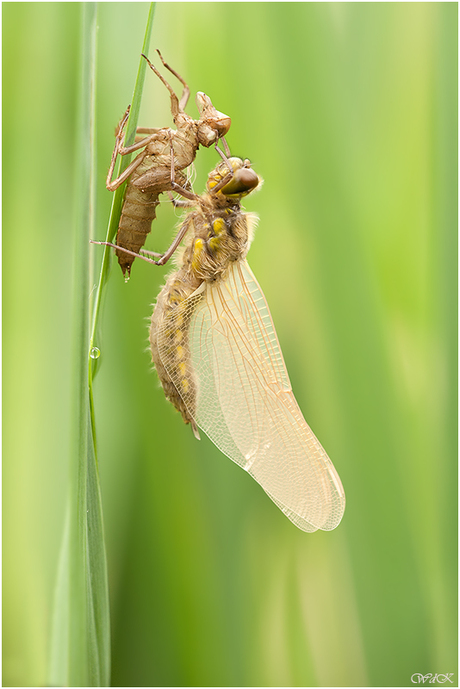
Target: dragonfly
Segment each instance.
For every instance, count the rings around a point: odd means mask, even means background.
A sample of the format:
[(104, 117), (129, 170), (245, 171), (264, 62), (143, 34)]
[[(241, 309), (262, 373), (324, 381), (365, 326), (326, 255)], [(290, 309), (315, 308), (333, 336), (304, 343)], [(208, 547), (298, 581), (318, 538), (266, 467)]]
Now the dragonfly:
[(345, 496), (341, 481), (329, 457), (306, 422), (295, 399), (267, 301), (246, 259), (258, 219), (256, 215), (242, 211), (241, 199), (261, 187), (262, 180), (253, 169), (249, 160), (223, 156), (223, 160), (209, 173), (205, 193), (200, 196), (174, 182), (170, 186), (184, 198), (175, 203), (186, 208), (186, 215), (175, 239), (166, 254), (141, 258), (157, 265), (164, 264), (184, 241), (180, 265), (168, 278), (157, 299), (152, 316), (149, 335), (152, 358), (166, 397), (181, 414), (199, 440), (201, 429), (221, 451), (253, 477), (293, 524), (305, 532), (334, 529), (341, 521), (345, 507)]
[[(156, 50), (164, 66), (182, 83), (183, 89), (180, 100), (168, 82), (146, 56), (142, 55), (155, 75), (161, 80), (170, 93), (172, 117), (176, 128), (137, 128), (137, 135), (134, 145), (124, 146), (125, 128), (130, 112), (129, 106), (116, 129), (116, 140), (106, 181), (107, 190), (114, 191), (128, 179), (117, 235), (116, 243), (120, 248), (116, 253), (123, 275), (129, 279), (135, 256), (144, 245), (156, 215), (160, 194), (171, 190), (171, 155), (175, 156), (173, 181), (186, 188), (188, 181), (183, 171), (193, 163), (199, 146), (209, 147), (221, 140), (227, 153), (229, 149), (224, 137), (231, 125), (231, 118), (215, 109), (208, 96), (202, 92), (197, 92), (196, 101), (200, 116), (196, 121), (184, 111), (191, 93), (187, 83), (163, 58), (159, 50)], [(113, 173), (118, 155), (127, 155), (139, 151), (138, 155), (116, 179), (112, 180)], [(122, 249), (127, 249), (134, 253), (128, 253)]]

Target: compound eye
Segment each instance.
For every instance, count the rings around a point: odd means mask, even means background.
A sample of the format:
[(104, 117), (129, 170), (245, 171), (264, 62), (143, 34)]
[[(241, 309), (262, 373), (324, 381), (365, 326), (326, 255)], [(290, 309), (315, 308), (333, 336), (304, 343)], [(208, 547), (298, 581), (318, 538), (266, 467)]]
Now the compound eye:
[(235, 173), (229, 183), (222, 188), (221, 191), (224, 195), (228, 196), (244, 194), (250, 193), (259, 183), (259, 177), (252, 169), (244, 168), (239, 168)]

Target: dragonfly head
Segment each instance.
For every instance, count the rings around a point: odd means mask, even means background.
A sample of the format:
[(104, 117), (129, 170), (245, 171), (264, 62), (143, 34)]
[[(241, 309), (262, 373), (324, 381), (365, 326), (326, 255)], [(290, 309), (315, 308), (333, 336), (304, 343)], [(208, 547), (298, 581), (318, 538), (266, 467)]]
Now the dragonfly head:
[(218, 139), (227, 134), (231, 125), (231, 118), (228, 116), (216, 110), (208, 96), (202, 92), (198, 92), (196, 98), (196, 102), (200, 115), (199, 125), (197, 135), (200, 144), (208, 147), (219, 140)]
[(235, 157), (230, 157), (228, 161), (223, 161), (212, 171), (208, 177), (207, 186), (208, 191), (212, 192), (222, 181), (230, 173), (229, 164), (231, 168), (232, 176), (224, 186), (219, 188), (217, 192), (231, 199), (236, 198), (240, 198), (249, 194), (262, 184), (262, 180), (252, 168), (249, 160)]

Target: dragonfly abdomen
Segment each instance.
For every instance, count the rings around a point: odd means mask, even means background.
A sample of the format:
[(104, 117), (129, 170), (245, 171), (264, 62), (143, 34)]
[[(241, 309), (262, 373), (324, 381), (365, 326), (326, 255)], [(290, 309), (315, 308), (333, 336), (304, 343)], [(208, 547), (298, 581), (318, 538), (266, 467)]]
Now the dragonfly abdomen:
[[(196, 393), (196, 385), (191, 365), (189, 343), (188, 339), (190, 319), (193, 313), (194, 309), (190, 302), (185, 303), (187, 299), (196, 289), (200, 284), (201, 280), (197, 279), (183, 268), (169, 277), (158, 298), (152, 317), (149, 337), (151, 346), (152, 358), (166, 396), (181, 414), (185, 423), (191, 423), (195, 431), (193, 412), (195, 407)], [(178, 389), (167, 372), (165, 365), (173, 368), (176, 372)], [(161, 331), (161, 343), (157, 340)], [(162, 357), (158, 354), (161, 348)]]
[[(159, 203), (159, 194), (155, 192), (142, 192), (130, 184), (128, 184), (123, 209), (121, 216), (118, 230), (116, 244), (136, 253), (143, 247), (147, 236), (151, 230), (151, 225), (156, 216), (156, 208)], [(134, 257), (123, 251), (117, 250), (116, 253), (121, 268), (124, 275), (128, 270), (128, 277), (130, 272)]]
[[(156, 208), (159, 204), (159, 194), (172, 185), (165, 183), (142, 190), (135, 183), (138, 178), (145, 175), (145, 166), (141, 166), (131, 175), (127, 186), (117, 235), (116, 244), (135, 253), (139, 253), (140, 249), (144, 246), (147, 236), (151, 230), (152, 221), (156, 218)], [(121, 250), (117, 250), (116, 254), (124, 275), (127, 271), (129, 276), (135, 257)], [(186, 185), (186, 177), (176, 172), (176, 179), (181, 183)], [(164, 178), (170, 176), (170, 170), (162, 169)]]

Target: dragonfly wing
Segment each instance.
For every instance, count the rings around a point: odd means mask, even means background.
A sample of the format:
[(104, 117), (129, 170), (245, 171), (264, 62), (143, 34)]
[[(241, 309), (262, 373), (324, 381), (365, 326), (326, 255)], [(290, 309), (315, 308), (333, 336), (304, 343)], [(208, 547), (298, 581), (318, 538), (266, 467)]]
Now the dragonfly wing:
[[(339, 477), (326, 453), (305, 421), (294, 397), (265, 296), (245, 260), (232, 264), (225, 279), (206, 284), (203, 290), (190, 297), (188, 346), (196, 393), (195, 402), (184, 400), (197, 424), (210, 438), (220, 450), (247, 471), (263, 488), (269, 496), (294, 524), (304, 531), (327, 530), (335, 528), (341, 520), (345, 505), (345, 496)], [(180, 391), (178, 375), (173, 366), (165, 366), (174, 383)]]

